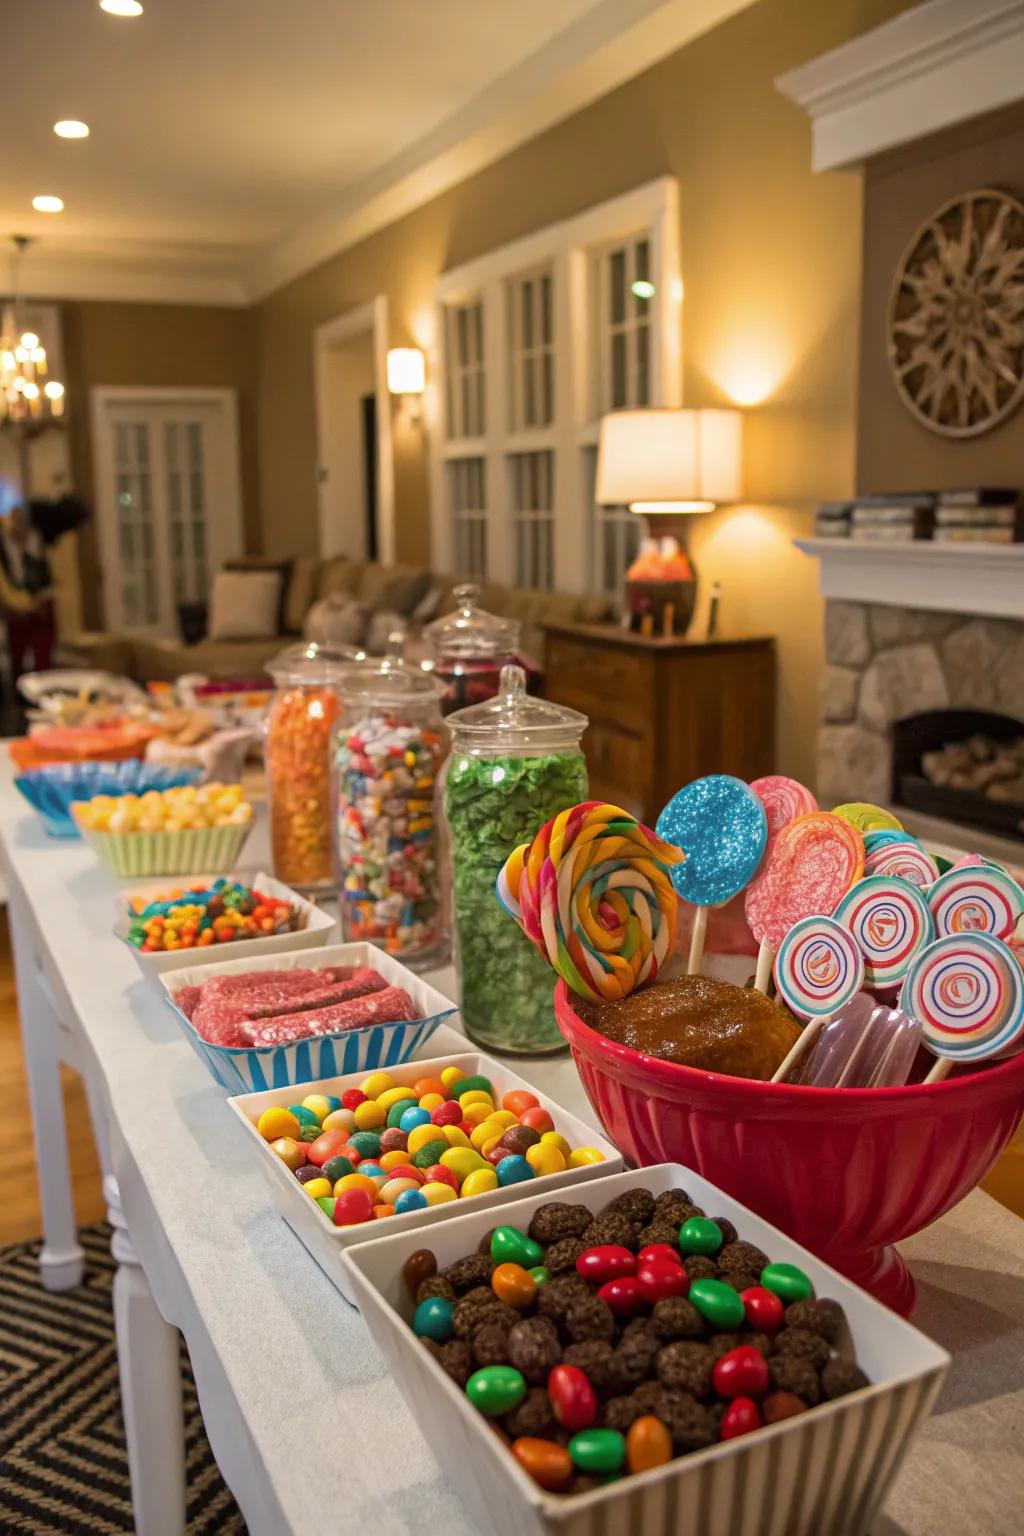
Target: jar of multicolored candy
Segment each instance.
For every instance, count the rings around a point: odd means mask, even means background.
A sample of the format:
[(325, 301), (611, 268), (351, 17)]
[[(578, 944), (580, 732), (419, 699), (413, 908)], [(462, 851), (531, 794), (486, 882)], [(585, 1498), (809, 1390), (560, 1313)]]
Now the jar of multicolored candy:
[(342, 672), (357, 661), (356, 652), (299, 643), (280, 653), (268, 666), (276, 690), (269, 704), (264, 727), (273, 871), (279, 880), (308, 895), (334, 889), (334, 810), (331, 789), (331, 767), (334, 737), (341, 706), (338, 685)]
[(335, 756), (339, 909), (345, 940), (372, 942), (411, 965), (438, 964), (447, 952), (447, 928), (442, 887), (442, 861), (434, 809), (435, 782), (447, 746), (439, 705), (444, 686), (424, 671), (390, 655), (378, 664), (367, 664), (344, 674), (341, 684), (343, 703)]
[(550, 967), (499, 903), (495, 888), (500, 869), (515, 847), (530, 840), (557, 813), (587, 799), (588, 777), (579, 741), (588, 724), (587, 716), (526, 694), (526, 673), (516, 665), (502, 668), (497, 696), (448, 716), (453, 744), (445, 775), (444, 800), (450, 838), (453, 891), (454, 944), (465, 1033), (484, 1047), (515, 1054), (546, 1054), (566, 1049), (556, 1023), (553, 1008), (554, 977)]

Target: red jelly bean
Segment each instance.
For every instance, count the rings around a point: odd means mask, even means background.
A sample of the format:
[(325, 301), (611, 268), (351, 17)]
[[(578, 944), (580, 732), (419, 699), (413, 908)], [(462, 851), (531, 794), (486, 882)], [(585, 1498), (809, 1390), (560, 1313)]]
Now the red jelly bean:
[(345, 1191), (336, 1198), (333, 1216), (334, 1224), (340, 1226), (361, 1223), (370, 1219), (373, 1211), (373, 1203), (369, 1194), (363, 1188), (353, 1188)]
[(767, 1363), (760, 1351), (753, 1346), (745, 1345), (731, 1350), (716, 1361), (712, 1372), (713, 1385), (721, 1397), (735, 1399), (761, 1397), (767, 1392), (769, 1384), (769, 1372)]
[(342, 1107), (353, 1110), (360, 1104), (366, 1101), (367, 1095), (357, 1088), (353, 1088), (345, 1091), (341, 1096)]
[(451, 1170), (440, 1164), (435, 1164), (427, 1169), (425, 1175), (425, 1183), (443, 1183), (455, 1190), (459, 1190), (459, 1181)]
[(557, 1421), (565, 1428), (574, 1433), (592, 1426), (596, 1420), (598, 1407), (595, 1392), (585, 1373), (576, 1366), (562, 1364), (553, 1368), (548, 1379), (547, 1389)]
[(648, 1261), (637, 1269), (637, 1281), (643, 1299), (652, 1304), (661, 1299), (674, 1296), (685, 1296), (689, 1289), (689, 1280), (685, 1270), (680, 1263), (671, 1260), (655, 1259)]
[(638, 1267), (650, 1260), (668, 1260), (678, 1265), (682, 1265), (682, 1257), (679, 1250), (666, 1243), (655, 1243), (647, 1246), (638, 1251), (637, 1258)]
[(720, 1439), (724, 1441), (746, 1434), (761, 1427), (762, 1421), (757, 1405), (749, 1398), (738, 1397), (731, 1402), (722, 1418), (720, 1428)]
[(346, 1144), (348, 1138), (346, 1132), (340, 1129), (326, 1131), (310, 1143), (306, 1150), (308, 1161), (322, 1167), (331, 1157), (343, 1153), (348, 1156)]
[(763, 1287), (755, 1286), (741, 1292), (739, 1298), (743, 1301), (747, 1324), (754, 1329), (769, 1332), (775, 1331), (781, 1327), (784, 1319), (784, 1305), (780, 1297)]
[(456, 1101), (449, 1100), (435, 1108), (431, 1113), (431, 1121), (435, 1126), (457, 1125), (461, 1122), (462, 1114), (460, 1107)]
[(500, 1161), (509, 1155), (508, 1147), (503, 1146), (500, 1142), (495, 1146), (482, 1153), (485, 1160), (496, 1167)]
[[(424, 1171), (410, 1165), (398, 1165), (387, 1170), (389, 1180), (397, 1178), (412, 1179), (418, 1185), (422, 1185), (425, 1181)], [(373, 1158), (366, 1161), (375, 1161)]]
[(524, 1109), (519, 1116), (519, 1123), (532, 1129), (542, 1134), (554, 1130), (554, 1123), (551, 1116), (547, 1110), (537, 1105)]
[(644, 1299), (636, 1276), (626, 1275), (608, 1281), (599, 1287), (597, 1294), (600, 1299), (604, 1300), (617, 1316), (627, 1316), (637, 1313), (644, 1305)]
[(630, 1250), (622, 1246), (608, 1244), (593, 1247), (586, 1250), (577, 1258), (576, 1267), (578, 1274), (591, 1283), (601, 1283), (624, 1276), (631, 1275), (636, 1271), (637, 1259)]

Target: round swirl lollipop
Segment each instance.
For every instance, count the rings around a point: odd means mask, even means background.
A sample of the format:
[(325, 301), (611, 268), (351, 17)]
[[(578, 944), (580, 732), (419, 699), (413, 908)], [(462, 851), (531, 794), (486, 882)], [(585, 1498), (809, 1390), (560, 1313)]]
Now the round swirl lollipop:
[(928, 900), (933, 916), (937, 935), (941, 937), (968, 932), (982, 932), (1004, 938), (1011, 934), (1024, 909), (1024, 891), (1002, 867), (986, 862), (982, 864), (952, 868), (938, 878), (928, 891)]
[(888, 828), (879, 828), (862, 833), (864, 842), (866, 856), (887, 844), (900, 843), (906, 841), (917, 842), (912, 836), (902, 829)]
[(617, 807), (599, 802), (585, 802), (559, 814), (542, 828), (532, 842), (513, 851), (497, 879), (498, 898), (573, 991), (593, 1001), (620, 998), (655, 978), (668, 953), (674, 933), (678, 902), (669, 871), (686, 857), (681, 850), (659, 840), (653, 832)]
[(934, 925), (928, 904), (918, 887), (905, 879), (869, 875), (855, 884), (841, 900), (834, 914), (836, 921), (850, 931), (864, 959), (866, 984), (870, 987), (881, 989), (896, 986), (906, 975), (916, 953), (934, 938)]
[(830, 813), (818, 811), (798, 818), (779, 831), (758, 874), (745, 891), (745, 914), (752, 933), (762, 946), (775, 953), (789, 929), (804, 917), (831, 915), (841, 898), (863, 872), (864, 852), (862, 835), (846, 821)]
[(794, 924), (782, 941), (775, 960), (774, 975), (779, 996), (792, 1011), (807, 1019), (828, 1015), (845, 1005), (860, 990), (865, 978), (864, 960), (852, 933), (830, 917), (807, 917)]
[(764, 807), (767, 820), (767, 834), (769, 843), (781, 829), (799, 816), (817, 811), (820, 807), (811, 791), (794, 779), (781, 775), (768, 775), (750, 782), (750, 788), (757, 796)]
[(865, 874), (899, 878), (922, 888), (930, 887), (939, 876), (938, 868), (931, 856), (914, 840), (906, 839), (876, 847), (865, 855)]
[(831, 813), (846, 821), (862, 833), (885, 829), (902, 830), (902, 824), (889, 810), (867, 802), (850, 802), (835, 807)]
[[(951, 1063), (976, 1061), (1011, 1055), (1024, 1046), (1024, 974), (1008, 946), (989, 933), (971, 932), (941, 937), (918, 953), (903, 985), (900, 1002), (903, 1010), (921, 1022), (923, 1042), (933, 1054)], [(933, 1069), (928, 1081), (942, 1075)]]

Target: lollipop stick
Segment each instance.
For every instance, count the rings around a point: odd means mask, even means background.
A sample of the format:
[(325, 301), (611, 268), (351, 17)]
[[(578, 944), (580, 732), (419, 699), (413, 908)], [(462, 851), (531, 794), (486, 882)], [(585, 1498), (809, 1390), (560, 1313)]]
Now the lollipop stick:
[(952, 1060), (945, 1058), (938, 1058), (924, 1079), (925, 1085), (942, 1081), (950, 1074), (953, 1064)]
[(814, 1044), (828, 1016), (820, 1016), (809, 1021), (771, 1079), (773, 1083), (785, 1081), (792, 1068), (800, 1062)]
[(767, 995), (773, 960), (773, 952), (766, 942), (762, 941), (759, 948), (755, 977), (754, 988)]
[(687, 975), (700, 975), (704, 950), (709, 910), (707, 906), (697, 905), (694, 910), (694, 920), (687, 969)]

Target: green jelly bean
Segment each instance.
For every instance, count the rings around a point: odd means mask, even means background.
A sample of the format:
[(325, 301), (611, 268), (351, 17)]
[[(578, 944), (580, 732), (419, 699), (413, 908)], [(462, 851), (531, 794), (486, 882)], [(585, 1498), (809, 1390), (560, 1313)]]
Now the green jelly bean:
[(604, 1428), (592, 1428), (577, 1432), (569, 1441), (568, 1450), (574, 1465), (582, 1472), (601, 1474), (613, 1474), (619, 1471), (625, 1458), (626, 1443), (622, 1434), (614, 1429)]
[(688, 1294), (688, 1299), (699, 1312), (720, 1330), (725, 1331), (736, 1329), (743, 1323), (745, 1316), (744, 1305), (737, 1291), (731, 1286), (718, 1280), (702, 1278), (692, 1282)]
[(419, 1150), (412, 1158), (412, 1165), (418, 1169), (425, 1170), (439, 1163), (441, 1156), (450, 1148), (446, 1141), (440, 1140), (428, 1143)]
[(381, 1145), (381, 1139), (379, 1133), (367, 1130), (357, 1132), (350, 1136), (347, 1145), (357, 1152), (361, 1158), (375, 1158), (380, 1155)]
[(322, 1176), (330, 1180), (332, 1185), (340, 1178), (349, 1174), (354, 1171), (353, 1160), (340, 1154), (327, 1160), (322, 1166), (321, 1172)]
[(776, 1295), (787, 1304), (813, 1298), (814, 1288), (808, 1276), (796, 1266), (783, 1262), (769, 1263), (761, 1273), (760, 1282), (763, 1287)]
[(538, 1287), (547, 1283), (552, 1277), (550, 1270), (542, 1265), (538, 1265), (529, 1269), (528, 1272)]
[(411, 1107), (416, 1107), (418, 1101), (411, 1096), (407, 1099), (403, 1099), (393, 1104), (387, 1115), (386, 1128), (400, 1128), (400, 1122), (402, 1114)]
[(498, 1417), (510, 1411), (521, 1402), (526, 1392), (526, 1383), (523, 1374), (511, 1366), (495, 1365), (478, 1370), (469, 1377), (465, 1390), (473, 1406), (488, 1417)]
[(493, 1083), (483, 1075), (471, 1075), (460, 1079), (453, 1085), (456, 1097), (461, 1099), (462, 1095), (470, 1091), (482, 1091), (494, 1097)]
[(316, 1203), (322, 1209), (329, 1219), (333, 1222), (333, 1218), (335, 1206), (335, 1198), (332, 1194), (331, 1196), (322, 1196), (316, 1197)]
[(320, 1120), (313, 1111), (299, 1104), (288, 1106), (288, 1111), (300, 1122), (300, 1126), (320, 1126)]
[(723, 1235), (719, 1226), (711, 1219), (700, 1217), (694, 1217), (687, 1220), (680, 1229), (678, 1240), (680, 1249), (684, 1255), (689, 1254), (715, 1255), (723, 1245)]
[(520, 1230), (510, 1225), (498, 1226), (491, 1235), (490, 1252), (491, 1258), (497, 1263), (514, 1263), (528, 1269), (541, 1264), (544, 1252), (542, 1246)]
[(301, 1142), (306, 1143), (310, 1143), (318, 1139), (322, 1132), (321, 1127), (317, 1124), (300, 1126), (299, 1134), (297, 1139)]

